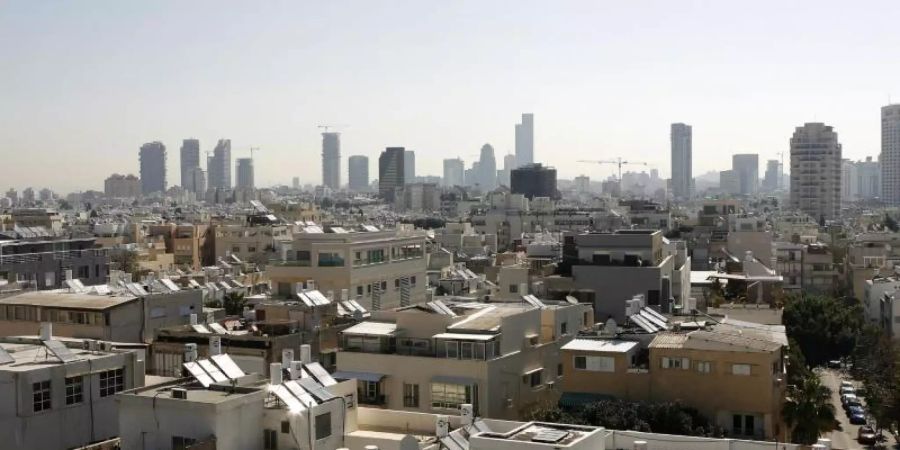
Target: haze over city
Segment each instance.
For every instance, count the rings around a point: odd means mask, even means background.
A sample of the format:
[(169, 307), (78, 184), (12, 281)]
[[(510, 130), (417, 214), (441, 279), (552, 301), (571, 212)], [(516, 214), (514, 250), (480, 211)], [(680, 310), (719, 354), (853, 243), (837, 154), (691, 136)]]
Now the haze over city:
[(174, 153), (183, 138), (200, 138), (202, 151), (211, 150), (218, 138), (232, 138), (235, 156), (249, 155), (251, 145), (262, 149), (257, 155), (257, 184), (288, 183), (296, 175), (305, 183), (319, 183), (320, 124), (341, 124), (343, 155), (364, 154), (373, 159), (385, 146), (400, 145), (418, 152), (419, 173), (441, 175), (440, 159), (457, 155), (470, 163), (483, 143), (492, 143), (499, 157), (513, 150), (513, 126), (522, 111), (535, 113), (536, 160), (557, 166), (563, 179), (585, 173), (595, 178), (613, 173), (610, 167), (581, 167), (576, 159), (623, 156), (649, 162), (668, 176), (669, 123), (682, 121), (694, 125), (695, 175), (728, 166), (731, 153), (757, 152), (764, 161), (787, 149), (792, 128), (808, 121), (822, 121), (836, 128), (848, 159), (879, 153), (879, 107), (900, 96), (899, 60), (895, 57), (900, 41), (895, 22), (900, 6), (897, 2), (874, 2), (867, 8), (844, 9), (844, 2), (756, 2), (749, 8), (726, 2), (654, 2), (638, 5), (627, 2), (324, 2), (66, 2), (7, 1), (0, 5), (0, 55), (5, 63), (0, 78), (0, 131), (6, 186), (48, 186), (56, 190), (99, 189), (109, 172), (137, 172), (139, 145), (158, 139), (170, 147), (169, 171), (179, 171)]

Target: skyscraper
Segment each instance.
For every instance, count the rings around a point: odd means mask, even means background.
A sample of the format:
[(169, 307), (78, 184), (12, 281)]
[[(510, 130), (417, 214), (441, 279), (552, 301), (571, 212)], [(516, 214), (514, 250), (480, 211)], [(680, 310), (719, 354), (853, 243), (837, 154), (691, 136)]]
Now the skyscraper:
[(516, 166), (519, 167), (534, 163), (534, 115), (531, 113), (523, 113), (521, 123), (515, 125), (515, 148)]
[(340, 173), (340, 133), (334, 132), (324, 132), (322, 135), (322, 184), (334, 190), (339, 190), (341, 186)]
[(252, 158), (239, 158), (235, 161), (237, 166), (236, 171), (237, 178), (236, 181), (236, 187), (240, 189), (251, 189), (255, 187), (254, 180), (254, 170)]
[(349, 157), (348, 161), (349, 175), (348, 179), (349, 183), (349, 189), (352, 191), (364, 191), (369, 189), (369, 160), (367, 156), (361, 155), (355, 155)]
[(683, 123), (673, 123), (671, 126), (671, 184), (673, 196), (678, 199), (690, 199), (693, 181), (692, 174), (692, 127)]
[(165, 146), (160, 142), (157, 141), (143, 144), (140, 149), (140, 176), (142, 184), (142, 193), (147, 194), (157, 192), (164, 193), (166, 189), (166, 151)]
[(195, 167), (191, 173), (192, 191), (196, 193), (198, 199), (203, 199), (207, 190), (207, 180), (206, 171), (199, 167)]
[(465, 169), (463, 160), (459, 158), (455, 158), (451, 159), (443, 159), (443, 177), (442, 181), (444, 187), (465, 186), (464, 177)]
[(415, 182), (416, 173), (415, 162), (415, 152), (411, 150), (405, 150), (404, 157), (404, 174), (405, 184), (410, 184)]
[(881, 156), (880, 160), (882, 173), (881, 179), (882, 187), (882, 198), (885, 204), (891, 206), (900, 206), (900, 104), (893, 104), (881, 107)]
[(497, 186), (497, 167), (493, 147), (489, 144), (484, 144), (481, 149), (480, 154), (478, 175), (478, 183), (483, 191), (487, 191), (495, 189)]
[(790, 141), (791, 168), (790, 173), (790, 208), (802, 211), (817, 220), (829, 220), (839, 217), (841, 205), (841, 186), (842, 148), (837, 135), (833, 128), (822, 123), (806, 123), (801, 127), (797, 127)]
[(511, 171), (511, 193), (522, 194), (530, 200), (536, 197), (547, 197), (555, 199), (559, 197), (557, 194), (557, 189), (556, 168), (543, 166), (539, 163), (518, 168)]
[(498, 170), (497, 180), (497, 184), (509, 187), (510, 185), (510, 177), (512, 169), (516, 168), (516, 159), (515, 155), (511, 154), (504, 155), (503, 164), (503, 169)]
[(212, 158), (208, 158), (207, 176), (209, 188), (215, 188), (230, 189), (232, 185), (231, 150), (231, 143), (230, 139), (220, 139), (214, 149)]
[(778, 160), (768, 160), (764, 177), (763, 188), (768, 191), (774, 191), (779, 188), (780, 170), (780, 164)]
[(195, 139), (184, 139), (180, 151), (180, 165), (181, 178), (180, 182), (183, 189), (190, 191), (194, 191), (193, 184), (193, 169), (200, 167), (200, 153), (199, 140)]
[(405, 182), (405, 169), (404, 165), (405, 161), (405, 149), (402, 147), (389, 147), (381, 153), (379, 160), (379, 194), (383, 199), (393, 202), (396, 198), (397, 190), (402, 188)]
[(737, 177), (739, 189), (739, 194), (744, 195), (756, 195), (759, 190), (759, 159), (757, 154), (734, 154), (732, 160), (732, 169)]

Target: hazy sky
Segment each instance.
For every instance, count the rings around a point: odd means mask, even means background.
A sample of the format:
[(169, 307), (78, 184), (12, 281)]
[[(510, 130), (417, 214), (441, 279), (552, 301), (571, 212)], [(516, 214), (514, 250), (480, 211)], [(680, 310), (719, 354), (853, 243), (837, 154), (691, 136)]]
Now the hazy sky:
[(579, 164), (575, 160), (626, 157), (653, 163), (666, 176), (669, 172), (669, 124), (680, 120), (694, 126), (694, 174), (729, 166), (732, 152), (760, 153), (761, 164), (785, 150), (794, 127), (810, 120), (834, 125), (844, 147), (844, 156), (856, 159), (879, 153), (879, 110), (891, 96), (900, 101), (900, 1), (873, 2), (597, 1), (285, 1), (0, 1), (0, 189), (48, 186), (57, 190), (102, 189), (103, 178), (114, 172), (138, 173), (138, 149), (143, 142), (161, 139), (168, 148), (169, 185), (179, 184), (178, 150), (184, 137), (200, 138), (202, 150), (211, 150), (219, 137), (232, 138), (234, 157), (245, 156), (252, 145), (262, 149), (256, 156), (257, 184), (289, 183), (293, 175), (317, 184), (321, 177), (319, 124), (342, 124), (342, 179), (346, 183), (346, 156), (368, 154), (375, 175), (377, 155), (387, 145), (416, 150), (418, 174), (440, 174), (442, 158), (460, 156), (469, 164), (486, 141), (494, 145), (499, 159), (514, 148), (514, 125), (523, 111), (536, 114), (535, 159), (556, 166), (565, 179), (584, 173), (596, 178), (610, 174), (612, 167)]

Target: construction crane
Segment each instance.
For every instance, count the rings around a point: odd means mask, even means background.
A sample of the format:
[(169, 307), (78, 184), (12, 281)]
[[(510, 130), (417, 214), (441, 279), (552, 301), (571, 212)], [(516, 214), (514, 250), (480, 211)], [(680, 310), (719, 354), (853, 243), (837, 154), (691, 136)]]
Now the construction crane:
[(578, 160), (577, 162), (587, 163), (602, 164), (612, 164), (617, 165), (618, 169), (618, 187), (620, 197), (623, 193), (622, 186), (622, 165), (639, 165), (649, 167), (650, 165), (645, 162), (628, 161), (624, 160), (620, 157), (615, 160)]
[(251, 160), (255, 159), (254, 158), (254, 153), (261, 150), (260, 149), (259, 147), (252, 147), (250, 148)]

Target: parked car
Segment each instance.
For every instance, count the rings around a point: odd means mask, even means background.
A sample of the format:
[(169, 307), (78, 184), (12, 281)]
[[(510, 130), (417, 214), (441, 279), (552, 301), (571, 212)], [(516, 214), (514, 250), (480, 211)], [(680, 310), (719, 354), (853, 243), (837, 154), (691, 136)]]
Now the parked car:
[(854, 394), (842, 394), (841, 397), (841, 402), (845, 409), (849, 406), (848, 403), (851, 400), (858, 400), (857, 396)]
[(877, 436), (874, 429), (869, 425), (865, 425), (859, 428), (858, 435), (858, 443), (866, 445), (875, 444), (877, 440)]
[(859, 425), (863, 425), (867, 422), (865, 409), (860, 406), (850, 406), (848, 409), (848, 417), (851, 424)]
[(840, 394), (842, 395), (849, 394), (856, 394), (856, 389), (852, 387), (841, 386), (840, 390)]
[(853, 383), (851, 381), (847, 380), (843, 380), (840, 382), (840, 386), (841, 388), (848, 387), (854, 387)]
[(840, 369), (842, 365), (840, 360), (829, 360), (827, 364), (828, 367), (834, 369)]

